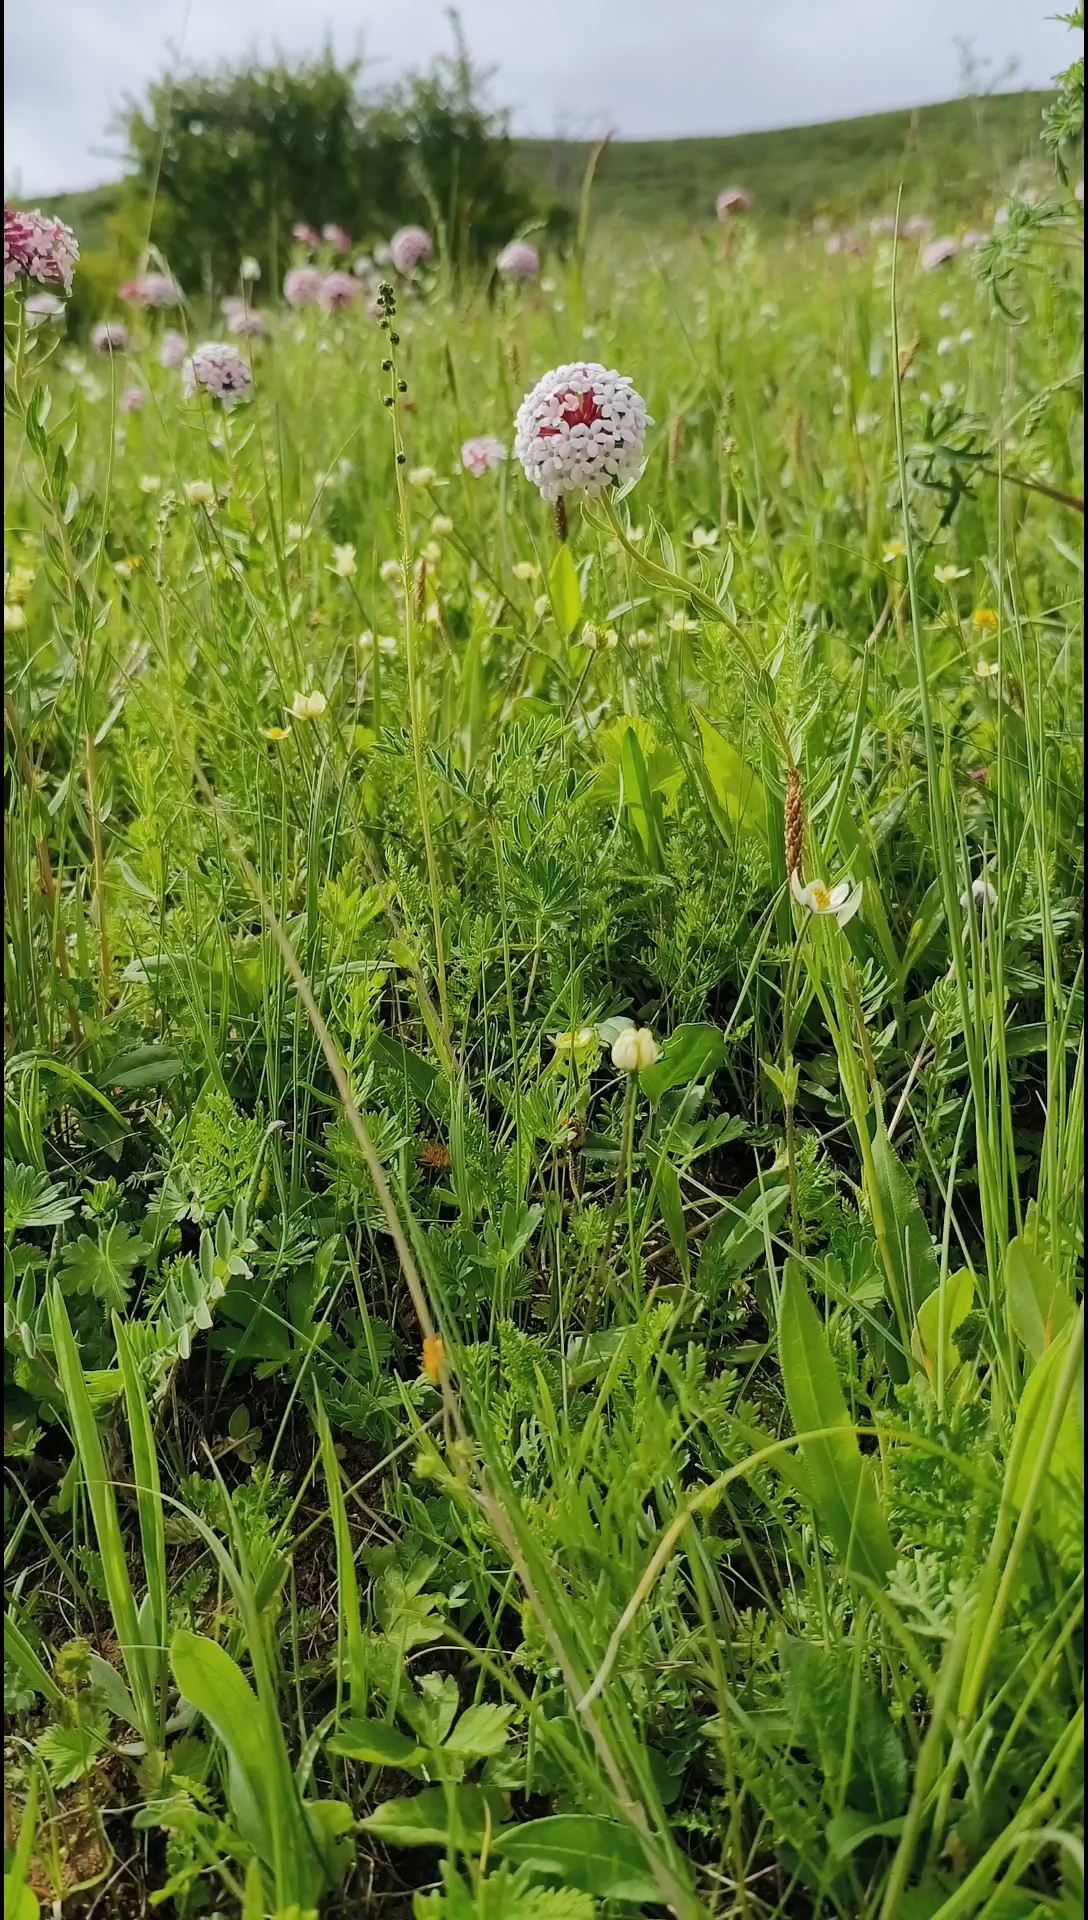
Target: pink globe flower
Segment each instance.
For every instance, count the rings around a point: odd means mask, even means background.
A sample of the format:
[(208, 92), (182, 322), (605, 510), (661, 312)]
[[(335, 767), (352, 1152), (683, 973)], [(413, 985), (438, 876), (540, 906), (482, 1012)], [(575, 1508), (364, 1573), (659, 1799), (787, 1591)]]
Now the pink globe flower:
[(916, 214), (908, 217), (902, 224), (900, 230), (903, 237), (909, 239), (924, 239), (932, 230), (933, 220), (927, 215)]
[(866, 249), (854, 233), (846, 232), (844, 233), (834, 233), (828, 236), (825, 242), (825, 252), (827, 256), (832, 257), (843, 254), (854, 257), (862, 257)]
[(160, 343), (158, 357), (160, 366), (172, 370), (181, 366), (188, 354), (188, 344), (184, 335), (174, 329), (168, 329), (163, 333)]
[(748, 191), (738, 186), (733, 186), (725, 189), (717, 195), (716, 212), (719, 221), (725, 221), (751, 210), (752, 199)]
[(132, 413), (142, 410), (146, 401), (145, 391), (140, 386), (133, 386), (124, 390), (120, 398), (120, 407), (123, 412)]
[(930, 272), (937, 271), (955, 258), (959, 252), (959, 244), (953, 236), (942, 236), (928, 243), (921, 251), (920, 263), (924, 271)]
[(290, 307), (297, 309), (315, 304), (319, 301), (324, 276), (318, 268), (308, 265), (300, 265), (289, 270), (285, 276), (283, 287), (284, 297)]
[(91, 335), (91, 343), (95, 350), (104, 354), (122, 353), (128, 350), (130, 340), (127, 328), (121, 322), (102, 322), (95, 326)]
[(461, 449), (462, 464), (466, 471), (478, 478), (492, 470), (507, 457), (507, 449), (495, 436), (479, 436), (466, 440)]
[(1075, 183), (1073, 190), (1074, 198), (1078, 205), (1083, 207), (1084, 201), (1084, 184), (1083, 177)]
[(430, 235), (421, 227), (409, 225), (401, 228), (394, 234), (390, 243), (390, 258), (397, 272), (407, 276), (422, 262), (432, 258), (433, 246)]
[(322, 239), (339, 253), (347, 253), (351, 245), (351, 237), (347, 230), (336, 223), (325, 223), (322, 232)]
[(320, 242), (320, 237), (316, 229), (305, 223), (295, 223), (292, 228), (292, 236), (297, 243), (308, 248), (316, 248)]
[(965, 251), (975, 251), (984, 245), (990, 237), (984, 230), (968, 229), (962, 236), (960, 244)]
[(160, 309), (178, 305), (183, 297), (178, 283), (168, 274), (149, 272), (122, 286), (120, 290), (120, 298), (130, 304), (148, 308)]
[(644, 401), (627, 377), (594, 362), (566, 364), (545, 375), (526, 397), (517, 413), (515, 451), (526, 474), (546, 499), (554, 501), (564, 493), (580, 490), (594, 496), (608, 486), (635, 477), (641, 468), (646, 428), (651, 423)]
[(227, 329), (230, 334), (243, 337), (262, 338), (266, 336), (267, 330), (263, 317), (258, 313), (248, 307), (245, 301), (237, 296), (227, 296), (221, 303)]
[(73, 269), (79, 258), (79, 245), (71, 229), (61, 221), (42, 214), (40, 210), (22, 211), (4, 206), (4, 289), (20, 282), (35, 282), (41, 285), (60, 288), (66, 295), (71, 292)]
[(198, 346), (185, 362), (182, 371), (182, 384), (185, 397), (190, 399), (200, 390), (229, 408), (250, 396), (253, 382), (250, 367), (237, 348), (227, 343), (210, 342)]
[(496, 261), (497, 272), (505, 278), (520, 281), (535, 279), (540, 272), (540, 259), (536, 249), (525, 241), (512, 241), (499, 252)]
[(351, 307), (360, 294), (360, 283), (349, 273), (338, 271), (331, 271), (323, 276), (318, 296), (319, 302), (324, 311), (331, 312), (340, 311)]

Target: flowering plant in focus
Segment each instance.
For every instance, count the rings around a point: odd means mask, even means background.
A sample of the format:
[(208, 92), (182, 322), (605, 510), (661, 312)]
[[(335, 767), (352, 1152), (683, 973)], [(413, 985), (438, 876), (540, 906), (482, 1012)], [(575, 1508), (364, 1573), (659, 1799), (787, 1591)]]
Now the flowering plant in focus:
[(79, 245), (73, 232), (64, 222), (44, 215), (39, 210), (21, 211), (4, 206), (4, 290), (19, 283), (33, 282), (43, 286), (60, 288), (66, 296), (71, 293), (73, 270), (79, 258)]
[(566, 364), (544, 375), (526, 397), (517, 413), (515, 451), (525, 472), (547, 500), (556, 501), (565, 493), (582, 490), (593, 497), (611, 484), (634, 478), (641, 468), (646, 428), (652, 423), (643, 400), (628, 378), (595, 362)]

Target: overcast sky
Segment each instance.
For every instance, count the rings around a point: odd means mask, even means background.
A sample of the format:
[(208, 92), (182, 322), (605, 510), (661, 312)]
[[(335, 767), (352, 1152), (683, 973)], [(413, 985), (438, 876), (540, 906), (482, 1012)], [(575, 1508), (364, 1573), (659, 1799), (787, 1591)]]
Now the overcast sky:
[[(628, 138), (720, 134), (842, 117), (949, 98), (962, 90), (958, 37), (973, 40), (975, 55), (998, 69), (1013, 57), (1019, 63), (1011, 85), (1042, 86), (1072, 56), (1072, 35), (1045, 15), (1059, 9), (1049, 0), (461, 0), (460, 15), (474, 58), (493, 69), (492, 100), (511, 109), (515, 132), (583, 136), (610, 130)], [(8, 188), (42, 194), (94, 185), (117, 176), (121, 167), (107, 129), (123, 94), (136, 92), (169, 65), (237, 60), (250, 51), (312, 54), (327, 36), (339, 54), (365, 53), (375, 80), (423, 65), (450, 41), (445, 0), (177, 0), (20, 0), (5, 10), (5, 178)]]

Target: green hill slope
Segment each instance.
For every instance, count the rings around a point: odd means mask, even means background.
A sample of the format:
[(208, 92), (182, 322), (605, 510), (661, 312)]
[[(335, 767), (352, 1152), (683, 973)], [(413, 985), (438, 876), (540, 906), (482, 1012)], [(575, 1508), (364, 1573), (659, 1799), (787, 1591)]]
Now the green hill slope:
[[(813, 125), (724, 137), (610, 143), (600, 159), (592, 200), (596, 213), (639, 221), (703, 221), (711, 214), (717, 190), (733, 181), (743, 183), (753, 194), (762, 216), (803, 218), (823, 209), (840, 218), (891, 207), (902, 182), (910, 209), (930, 205), (967, 217), (989, 196), (1004, 189), (1023, 160), (1039, 163), (1039, 125), (1047, 93), (1019, 92)], [(592, 147), (590, 142), (518, 139), (514, 143), (517, 168), (543, 199), (575, 205)], [(109, 247), (108, 221), (119, 205), (119, 185), (109, 184), (80, 193), (58, 195), (40, 202), (74, 225), (87, 252)]]
[[(706, 218), (721, 187), (737, 181), (753, 193), (761, 213), (784, 216), (808, 215), (824, 207), (839, 214), (892, 207), (901, 181), (911, 206), (927, 201), (967, 215), (989, 194), (1002, 189), (1025, 156), (1038, 162), (1040, 118), (1048, 93), (1018, 92), (827, 123), (726, 137), (645, 142), (615, 141), (602, 154), (594, 184), (596, 211), (638, 220)], [(526, 177), (544, 192), (567, 203), (576, 199), (592, 146), (589, 142), (516, 141), (519, 163)]]

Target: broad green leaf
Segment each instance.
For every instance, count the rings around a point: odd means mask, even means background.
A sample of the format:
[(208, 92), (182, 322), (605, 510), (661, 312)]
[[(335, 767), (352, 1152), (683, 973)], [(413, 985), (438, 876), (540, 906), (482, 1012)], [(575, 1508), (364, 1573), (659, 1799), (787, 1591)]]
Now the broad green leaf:
[(508, 1736), (508, 1724), (513, 1712), (513, 1706), (485, 1703), (466, 1708), (445, 1741), (444, 1751), (470, 1759), (481, 1759), (493, 1756), (502, 1751)]
[(714, 795), (735, 830), (754, 832), (766, 839), (768, 830), (768, 817), (765, 791), (758, 777), (745, 763), (736, 749), (697, 711), (695, 716), (701, 734), (704, 762)]
[(503, 1802), (498, 1792), (477, 1787), (428, 1787), (416, 1795), (387, 1800), (359, 1824), (361, 1828), (389, 1845), (451, 1847), (465, 1853), (479, 1853), (489, 1832), (493, 1843), (503, 1817)]
[(646, 1861), (642, 1847), (630, 1827), (598, 1816), (561, 1813), (507, 1828), (493, 1841), (493, 1850), (502, 1857), (560, 1879), (567, 1885), (599, 1897), (632, 1902), (660, 1902), (662, 1892)]
[(899, 1300), (890, 1304), (905, 1316), (908, 1325), (916, 1320), (922, 1304), (938, 1284), (939, 1270), (935, 1249), (912, 1182), (897, 1155), (882, 1121), (878, 1117), (871, 1148), (876, 1187), (875, 1203), (879, 1208), (883, 1229), (896, 1277)]
[(904, 1817), (900, 1816), (883, 1822), (874, 1822), (871, 1816), (852, 1808), (847, 1808), (831, 1819), (827, 1829), (827, 1838), (832, 1857), (843, 1861), (860, 1846), (871, 1839), (881, 1838), (896, 1839), (904, 1827)]
[(41, 1910), (39, 1902), (31, 1889), (24, 1883), (17, 1882), (14, 1876), (4, 1874), (4, 1920), (39, 1920)]
[(1048, 1264), (1035, 1250), (1023, 1235), (1018, 1235), (1009, 1243), (1005, 1254), (1002, 1273), (1009, 1315), (1015, 1332), (1033, 1360), (1038, 1360), (1060, 1332), (1074, 1318), (1074, 1302)]
[(806, 1293), (798, 1264), (791, 1259), (786, 1265), (781, 1300), (779, 1327), (780, 1358), (787, 1401), (797, 1435), (821, 1435), (801, 1441), (800, 1452), (809, 1480), (816, 1517), (833, 1542), (847, 1572), (864, 1576), (882, 1586), (896, 1558), (869, 1462), (863, 1460), (829, 1350), (823, 1325)]
[(228, 1762), (228, 1794), (232, 1815), (241, 1836), (266, 1862), (270, 1861), (272, 1825), (269, 1804), (269, 1762), (257, 1696), (238, 1666), (225, 1650), (207, 1637), (178, 1628), (171, 1643), (171, 1666), (180, 1695), (204, 1717), (223, 1745)]
[[(1078, 1380), (1062, 1414), (1038, 1500), (1037, 1520), (1040, 1531), (1064, 1558), (1083, 1554), (1084, 1458), (1082, 1426), (1078, 1411), (1083, 1408), (1083, 1360)], [(1013, 1506), (1023, 1507), (1054, 1405), (1074, 1328), (1072, 1321), (1051, 1341), (1027, 1379), (1016, 1416), (1007, 1492)]]
[(664, 1093), (678, 1086), (687, 1086), (696, 1080), (705, 1078), (722, 1066), (726, 1056), (726, 1043), (721, 1029), (708, 1024), (682, 1024), (675, 1028), (663, 1045), (658, 1061), (639, 1075), (640, 1088), (652, 1103), (656, 1103)]
[(148, 1087), (162, 1085), (176, 1077), (182, 1070), (182, 1060), (172, 1049), (160, 1046), (144, 1046), (117, 1057), (103, 1069), (101, 1077), (114, 1090), (133, 1091)]
[(550, 567), (548, 579), (550, 597), (555, 618), (564, 637), (569, 640), (578, 625), (582, 610), (582, 598), (576, 571), (568, 545), (562, 542)]
[(954, 1341), (955, 1330), (968, 1318), (974, 1299), (974, 1282), (969, 1269), (962, 1269), (946, 1276), (921, 1304), (915, 1324), (915, 1349), (932, 1381), (941, 1373), (947, 1376), (959, 1363), (959, 1354)]
[(419, 1764), (426, 1752), (416, 1741), (388, 1723), (353, 1716), (344, 1720), (337, 1731), (326, 1743), (329, 1751), (347, 1759), (376, 1765), (393, 1766), (409, 1771)]

